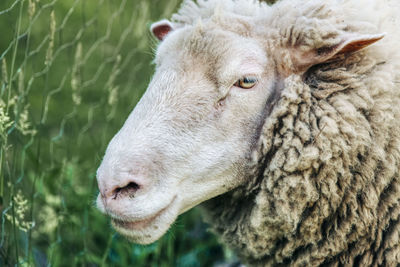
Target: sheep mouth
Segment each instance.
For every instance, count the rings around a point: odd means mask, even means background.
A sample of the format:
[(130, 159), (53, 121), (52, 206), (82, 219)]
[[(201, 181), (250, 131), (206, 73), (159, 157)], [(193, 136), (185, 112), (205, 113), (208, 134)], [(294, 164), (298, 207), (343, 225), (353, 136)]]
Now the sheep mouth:
[(115, 218), (111, 218), (111, 224), (115, 230), (132, 242), (140, 244), (150, 244), (158, 239), (168, 230), (170, 226), (175, 220), (179, 214), (180, 204), (176, 196), (175, 196), (167, 206), (147, 217), (135, 220), (123, 220)]
[(131, 221), (121, 220), (113, 218), (112, 219), (112, 224), (114, 228), (119, 229), (117, 228), (122, 228), (128, 230), (139, 230), (148, 226), (152, 222), (156, 220), (170, 205), (170, 203), (168, 206), (162, 209), (153, 215), (152, 215), (147, 218), (139, 220)]

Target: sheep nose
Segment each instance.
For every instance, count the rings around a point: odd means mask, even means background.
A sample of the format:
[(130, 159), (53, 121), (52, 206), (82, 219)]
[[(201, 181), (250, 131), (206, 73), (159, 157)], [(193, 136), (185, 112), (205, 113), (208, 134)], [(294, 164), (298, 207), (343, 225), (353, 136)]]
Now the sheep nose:
[(132, 198), (136, 195), (144, 191), (145, 191), (146, 186), (147, 188), (145, 179), (141, 178), (140, 176), (126, 175), (122, 175), (119, 177), (108, 179), (99, 179), (99, 185), (100, 193), (104, 203), (110, 203), (115, 200), (119, 200), (125, 198)]
[(120, 186), (116, 186), (107, 192), (106, 197), (107, 198), (116, 199), (120, 197), (134, 197), (135, 193), (142, 187), (139, 184), (133, 181), (129, 181), (127, 184)]

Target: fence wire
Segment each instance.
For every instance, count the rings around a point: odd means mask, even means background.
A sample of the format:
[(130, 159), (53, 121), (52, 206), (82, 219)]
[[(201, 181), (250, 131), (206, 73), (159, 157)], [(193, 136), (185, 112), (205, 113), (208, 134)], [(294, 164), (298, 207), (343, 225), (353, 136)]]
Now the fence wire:
[[(1, 0), (0, 5), (0, 62), (1, 66), (0, 91), (0, 266), (45, 266), (106, 265), (165, 266), (195, 264), (191, 266), (207, 265), (228, 256), (229, 252), (218, 246), (214, 237), (203, 231), (194, 211), (175, 225), (175, 229), (159, 242), (149, 246), (138, 246), (130, 244), (111, 231), (106, 218), (96, 211), (93, 204), (97, 191), (95, 172), (109, 140), (117, 131), (145, 89), (153, 71), (150, 63), (155, 42), (148, 33), (149, 23), (170, 15), (179, 6), (180, 0), (100, 0), (96, 1), (76, 0)], [(182, 221), (191, 225), (194, 230), (187, 232), (182, 227)]]

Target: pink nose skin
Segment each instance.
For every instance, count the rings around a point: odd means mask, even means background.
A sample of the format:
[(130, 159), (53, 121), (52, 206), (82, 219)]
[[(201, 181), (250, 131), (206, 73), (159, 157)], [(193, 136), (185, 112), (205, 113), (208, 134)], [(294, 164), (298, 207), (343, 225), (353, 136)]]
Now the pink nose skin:
[(135, 197), (135, 195), (143, 193), (148, 186), (143, 178), (139, 176), (136, 177), (132, 175), (128, 174), (122, 175), (118, 178), (109, 178), (103, 177), (100, 180), (98, 175), (98, 183), (100, 191), (102, 201), (106, 209), (115, 206), (112, 202), (118, 202), (118, 201)]
[(134, 181), (128, 181), (128, 183), (124, 185), (120, 186), (116, 186), (104, 194), (107, 199), (110, 198), (114, 200), (120, 197), (133, 197), (137, 191), (142, 187)]

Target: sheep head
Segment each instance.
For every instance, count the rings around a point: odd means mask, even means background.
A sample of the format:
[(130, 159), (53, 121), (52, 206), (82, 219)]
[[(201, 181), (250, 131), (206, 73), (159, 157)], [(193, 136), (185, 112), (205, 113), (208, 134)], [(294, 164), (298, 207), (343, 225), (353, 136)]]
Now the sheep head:
[[(382, 35), (348, 33), (326, 22), (332, 29), (319, 36), (312, 27), (298, 28), (287, 37), (287, 28), (273, 19), (279, 15), (280, 9), (274, 10), (263, 4), (249, 3), (245, 1), (229, 2), (228, 8), (218, 6), (218, 1), (203, 2), (206, 7), (200, 7), (188, 1), (172, 22), (164, 20), (153, 25), (151, 31), (161, 41), (155, 57), (156, 70), (147, 90), (120, 130), (111, 141), (97, 174), (100, 192), (97, 202), (99, 209), (109, 215), (116, 230), (135, 242), (144, 244), (153, 242), (165, 233), (178, 215), (203, 202), (238, 188), (247, 187), (257, 188), (258, 178), (264, 170), (260, 167), (268, 151), (261, 152), (260, 136), (265, 136), (266, 122), (276, 106), (290, 79), (302, 80), (307, 70), (314, 66), (358, 50), (380, 39)], [(182, 14), (191, 9), (199, 8), (199, 16), (189, 19)], [(250, 10), (258, 10), (254, 17)], [(315, 197), (311, 189), (310, 196)]]

